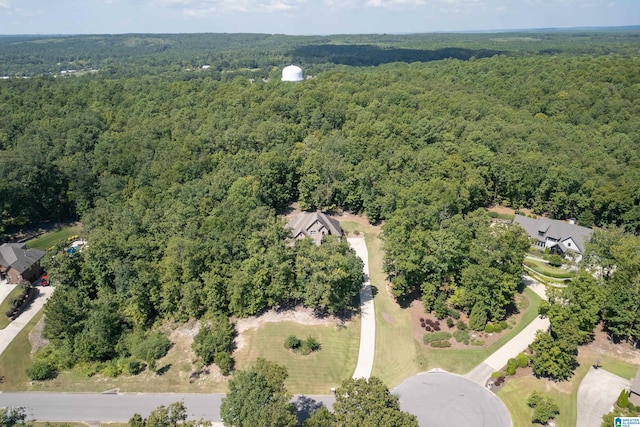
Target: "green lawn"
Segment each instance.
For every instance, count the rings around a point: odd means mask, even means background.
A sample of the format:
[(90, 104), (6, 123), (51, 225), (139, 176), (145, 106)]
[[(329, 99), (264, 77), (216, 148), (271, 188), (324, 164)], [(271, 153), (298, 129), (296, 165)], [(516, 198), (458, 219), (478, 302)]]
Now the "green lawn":
[(27, 390), (29, 380), (26, 375), (25, 370), (31, 363), (30, 353), (32, 348), (28, 338), (29, 333), (37, 323), (44, 316), (41, 310), (23, 329), (14, 339), (4, 352), (0, 356), (0, 390), (6, 391)]
[(552, 278), (561, 279), (572, 278), (576, 276), (576, 272), (571, 272), (561, 268), (555, 267), (541, 261), (529, 259), (525, 259), (523, 264), (539, 273)]
[(532, 391), (539, 391), (548, 392), (556, 401), (560, 407), (560, 413), (556, 425), (560, 427), (572, 427), (576, 425), (577, 417), (577, 394), (579, 385), (591, 366), (600, 360), (601, 368), (628, 379), (634, 378), (639, 366), (619, 358), (614, 355), (597, 352), (588, 347), (580, 347), (578, 359), (579, 365), (571, 379), (564, 382), (555, 382), (536, 378), (531, 376), (509, 379), (504, 387), (497, 393), (507, 407), (511, 414), (514, 427), (529, 426), (533, 425), (530, 420), (532, 412), (526, 404), (526, 400)]
[(475, 349), (471, 347), (467, 349), (453, 350), (432, 348), (416, 343), (418, 349), (422, 351), (422, 357), (426, 366), (430, 369), (436, 367), (444, 369), (448, 371), (462, 374), (467, 373), (500, 348), (520, 332), (537, 317), (541, 298), (527, 287), (524, 292), (530, 302), (519, 323), (513, 329), (509, 330), (502, 336), (492, 344), (485, 348)]
[(46, 250), (57, 244), (58, 242), (66, 240), (72, 236), (80, 234), (82, 230), (82, 226), (70, 226), (72, 227), (67, 227), (54, 231), (43, 234), (43, 235), (28, 241), (26, 244), (28, 248), (34, 248), (44, 250)]
[[(288, 321), (273, 323), (264, 323), (256, 329), (243, 332), (245, 343), (244, 347), (234, 353), (237, 369), (248, 369), (255, 361), (259, 357), (275, 362), (287, 368), (289, 376), (286, 382), (287, 390), (292, 393), (321, 394), (329, 394), (332, 387), (338, 387), (343, 380), (350, 378), (355, 369), (358, 354), (360, 333), (360, 321), (358, 316), (345, 327), (338, 327), (334, 325), (304, 325)], [(321, 344), (321, 349), (308, 355), (303, 355), (290, 351), (284, 347), (285, 339), (290, 335), (294, 335), (301, 339), (305, 339), (309, 336), (316, 338)]]
[(4, 329), (10, 324), (10, 320), (5, 314), (11, 307), (11, 299), (21, 294), (23, 290), (20, 286), (16, 286), (7, 296), (0, 304), (0, 329)]

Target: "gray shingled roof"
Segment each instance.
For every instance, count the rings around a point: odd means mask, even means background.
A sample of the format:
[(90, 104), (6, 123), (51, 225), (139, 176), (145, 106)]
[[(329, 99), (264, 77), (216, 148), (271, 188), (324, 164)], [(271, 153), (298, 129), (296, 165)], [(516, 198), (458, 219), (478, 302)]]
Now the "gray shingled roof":
[(523, 227), (531, 238), (539, 239), (538, 231), (545, 233), (545, 238), (550, 237), (556, 239), (560, 242), (568, 238), (572, 239), (578, 247), (579, 251), (583, 253), (585, 249), (585, 245), (589, 240), (592, 233), (592, 229), (574, 224), (571, 224), (563, 221), (546, 218), (535, 219), (516, 214), (513, 222)]
[(39, 261), (47, 253), (39, 249), (26, 249), (26, 244), (12, 243), (5, 243), (0, 246), (0, 265), (13, 268), (20, 274), (27, 270)]
[(289, 220), (287, 225), (292, 231), (293, 236), (295, 237), (302, 233), (309, 236), (308, 229), (317, 221), (324, 225), (328, 229), (330, 234), (339, 236), (342, 235), (342, 230), (338, 221), (321, 212), (301, 212)]

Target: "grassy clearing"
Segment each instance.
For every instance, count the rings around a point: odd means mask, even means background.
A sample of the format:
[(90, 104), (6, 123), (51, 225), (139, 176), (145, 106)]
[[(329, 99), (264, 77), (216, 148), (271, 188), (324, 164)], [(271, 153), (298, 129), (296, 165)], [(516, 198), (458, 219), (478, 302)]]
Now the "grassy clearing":
[(576, 411), (575, 404), (572, 403), (572, 397), (571, 388), (567, 389), (566, 384), (561, 384), (565, 387), (558, 387), (553, 383), (549, 381), (537, 379), (531, 376), (507, 380), (507, 384), (497, 393), (509, 411), (511, 416), (514, 427), (529, 427), (534, 425), (531, 421), (533, 410), (526, 404), (526, 400), (533, 391), (543, 392), (551, 396), (559, 406), (560, 414), (556, 420), (556, 426), (561, 427), (571, 427), (575, 426), (576, 420)]
[(29, 385), (29, 380), (25, 372), (26, 368), (30, 365), (31, 361), (30, 353), (32, 348), (28, 338), (29, 333), (37, 323), (43, 317), (43, 311), (40, 311), (23, 329), (0, 356), (0, 390), (5, 391), (23, 391), (28, 389)]
[[(234, 354), (237, 369), (248, 369), (259, 356), (277, 363), (287, 368), (289, 375), (286, 385), (288, 391), (294, 393), (319, 394), (329, 394), (332, 387), (338, 387), (343, 380), (350, 378), (354, 371), (358, 355), (360, 332), (360, 319), (356, 318), (344, 327), (338, 327), (334, 325), (319, 326), (303, 325), (292, 322), (264, 323), (256, 329), (243, 332), (246, 344)], [(316, 338), (321, 344), (321, 349), (308, 355), (303, 355), (292, 352), (284, 347), (285, 339), (290, 335), (294, 335), (301, 339), (305, 339), (309, 336)]]
[(477, 349), (464, 349), (456, 350), (436, 349), (424, 346), (416, 343), (418, 349), (421, 353), (423, 361), (423, 365), (429, 369), (437, 367), (452, 372), (463, 374), (468, 372), (505, 344), (519, 333), (537, 317), (541, 298), (527, 287), (524, 292), (529, 300), (529, 304), (520, 321), (517, 325), (502, 336), (492, 344), (485, 348)]
[(69, 237), (80, 234), (82, 230), (82, 226), (72, 226), (70, 227), (65, 227), (58, 230), (46, 233), (38, 237), (28, 241), (26, 244), (27, 248), (34, 248), (43, 250), (47, 250), (61, 241), (67, 240)]
[(561, 279), (572, 278), (576, 276), (576, 272), (571, 272), (564, 269), (552, 266), (541, 261), (529, 259), (525, 259), (523, 264), (532, 269), (540, 274), (553, 278)]
[(4, 329), (9, 325), (11, 321), (5, 314), (11, 307), (11, 299), (21, 294), (23, 289), (19, 286), (16, 286), (7, 296), (0, 304), (0, 329)]
[(552, 381), (537, 379), (533, 376), (509, 379), (504, 387), (497, 394), (504, 402), (511, 414), (514, 427), (532, 426), (531, 419), (532, 412), (526, 404), (526, 400), (532, 391), (539, 391), (548, 392), (556, 401), (560, 407), (560, 414), (555, 425), (559, 427), (576, 425), (577, 417), (577, 394), (580, 384), (590, 368), (600, 359), (601, 368), (627, 379), (633, 378), (638, 370), (638, 366), (613, 355), (597, 352), (588, 347), (580, 347), (578, 359), (579, 365), (570, 381), (557, 383)]

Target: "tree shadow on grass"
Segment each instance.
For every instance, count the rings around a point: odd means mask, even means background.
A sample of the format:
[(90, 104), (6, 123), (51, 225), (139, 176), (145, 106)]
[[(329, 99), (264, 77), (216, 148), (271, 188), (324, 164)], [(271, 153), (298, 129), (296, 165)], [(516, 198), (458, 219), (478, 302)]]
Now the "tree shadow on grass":
[(159, 376), (161, 376), (168, 372), (169, 370), (172, 366), (170, 363), (162, 367), (155, 371), (155, 374)]

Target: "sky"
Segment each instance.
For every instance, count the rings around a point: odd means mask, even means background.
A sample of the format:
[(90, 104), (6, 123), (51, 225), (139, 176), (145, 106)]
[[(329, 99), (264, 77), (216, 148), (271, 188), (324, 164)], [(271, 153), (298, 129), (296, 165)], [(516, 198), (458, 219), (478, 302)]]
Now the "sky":
[(382, 33), (415, 33), (550, 28), (640, 25), (640, 0), (0, 0), (0, 34), (109, 34), (132, 33), (236, 33), (240, 32), (303, 35)]

